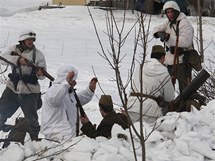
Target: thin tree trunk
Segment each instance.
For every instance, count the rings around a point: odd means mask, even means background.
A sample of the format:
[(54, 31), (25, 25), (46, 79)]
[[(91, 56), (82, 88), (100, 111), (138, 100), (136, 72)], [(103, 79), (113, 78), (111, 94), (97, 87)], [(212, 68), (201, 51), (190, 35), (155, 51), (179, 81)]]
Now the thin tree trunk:
[(198, 0), (198, 8), (199, 22), (199, 31), (200, 41), (199, 39), (200, 43), (200, 48), (201, 62), (204, 62), (204, 54), (203, 43), (202, 28), (202, 12), (200, 2), (200, 0)]

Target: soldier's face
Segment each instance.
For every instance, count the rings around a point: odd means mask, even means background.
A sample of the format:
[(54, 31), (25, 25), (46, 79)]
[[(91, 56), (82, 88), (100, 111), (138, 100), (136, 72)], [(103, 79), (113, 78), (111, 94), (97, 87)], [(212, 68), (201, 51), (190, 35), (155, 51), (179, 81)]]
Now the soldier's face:
[(24, 42), (25, 46), (29, 48), (32, 48), (33, 47), (34, 39), (32, 38), (30, 39), (26, 39)]
[(171, 9), (167, 9), (166, 12), (166, 14), (169, 20), (172, 21), (173, 21), (175, 17), (174, 14), (174, 10), (170, 8)]

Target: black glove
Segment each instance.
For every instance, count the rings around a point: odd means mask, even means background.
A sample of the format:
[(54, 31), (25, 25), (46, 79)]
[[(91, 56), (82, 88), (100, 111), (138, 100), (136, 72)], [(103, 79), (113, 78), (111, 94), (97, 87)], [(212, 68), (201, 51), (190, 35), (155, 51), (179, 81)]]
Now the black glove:
[(168, 40), (170, 36), (170, 34), (169, 34), (164, 31), (160, 31), (156, 33), (153, 35), (157, 38), (161, 38), (160, 39), (161, 42), (168, 41)]
[(196, 92), (192, 93), (194, 94), (190, 94), (192, 95), (188, 98), (192, 100), (193, 99), (194, 99), (198, 100), (201, 105), (206, 105), (206, 100), (208, 99), (204, 96), (203, 96)]

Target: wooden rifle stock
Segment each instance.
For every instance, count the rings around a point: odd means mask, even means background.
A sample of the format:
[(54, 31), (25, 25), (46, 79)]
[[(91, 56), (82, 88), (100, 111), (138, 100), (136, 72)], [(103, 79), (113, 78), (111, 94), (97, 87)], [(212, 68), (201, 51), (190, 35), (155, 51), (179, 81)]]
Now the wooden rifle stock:
[(45, 70), (43, 69), (45, 68), (40, 67), (34, 63), (23, 57), (19, 54), (16, 52), (12, 51), (11, 54), (12, 55), (18, 56), (25, 59), (26, 63), (30, 66), (37, 71), (38, 70), (40, 69), (44, 76), (51, 80), (52, 81), (54, 81), (54, 77), (53, 77)]

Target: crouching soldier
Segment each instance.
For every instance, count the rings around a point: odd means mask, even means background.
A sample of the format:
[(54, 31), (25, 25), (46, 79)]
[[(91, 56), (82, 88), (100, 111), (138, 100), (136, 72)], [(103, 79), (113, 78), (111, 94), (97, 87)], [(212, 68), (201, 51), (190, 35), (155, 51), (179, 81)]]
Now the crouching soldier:
[(99, 136), (104, 136), (102, 137), (110, 138), (111, 136), (111, 131), (114, 124), (118, 124), (119, 125), (124, 129), (128, 128), (128, 123), (127, 116), (123, 113), (116, 113), (113, 108), (113, 104), (112, 99), (110, 95), (102, 95), (99, 101), (99, 109), (103, 119), (100, 123), (97, 129), (89, 120), (87, 116), (83, 117), (80, 117), (81, 121), (83, 125), (81, 129), (81, 131), (89, 137), (91, 138), (95, 138)]
[[(58, 141), (64, 141), (69, 139), (78, 135), (77, 131), (79, 131), (79, 119), (78, 114), (79, 116), (79, 111), (76, 106), (77, 104), (76, 93), (74, 88), (78, 82), (76, 81), (78, 74), (78, 70), (74, 67), (70, 65), (64, 65), (60, 67), (57, 73), (57, 77), (52, 86), (48, 89), (44, 98), (42, 109), (41, 122), (41, 132), (45, 137), (47, 139)], [(84, 105), (91, 101), (92, 97), (94, 96), (94, 92), (96, 88), (97, 79), (92, 78), (87, 88), (77, 93), (77, 97), (78, 97), (81, 105)]]
[[(167, 68), (163, 64), (165, 60), (165, 55), (166, 53), (163, 47), (159, 45), (153, 45), (151, 53), (151, 60), (145, 61), (143, 67), (137, 68), (131, 83), (131, 91), (130, 95), (128, 99), (128, 113), (131, 119), (132, 123), (140, 121), (141, 115), (143, 121), (149, 124), (154, 124), (157, 118), (165, 115), (168, 111), (168, 103), (174, 99), (174, 88), (169, 74)], [(141, 103), (142, 105), (142, 115), (141, 112)], [(142, 91), (141, 89), (142, 86)]]

